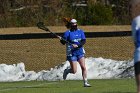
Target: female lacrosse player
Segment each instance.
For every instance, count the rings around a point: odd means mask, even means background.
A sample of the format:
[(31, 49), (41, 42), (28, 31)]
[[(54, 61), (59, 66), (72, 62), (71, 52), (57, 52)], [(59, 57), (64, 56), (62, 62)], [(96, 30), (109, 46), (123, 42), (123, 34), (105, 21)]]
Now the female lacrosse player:
[(132, 0), (131, 4), (132, 4), (131, 8), (132, 7), (131, 11), (133, 20), (132, 23), (132, 34), (134, 42), (135, 47), (134, 56), (134, 65), (135, 75), (137, 87), (137, 93), (140, 93), (140, 9), (139, 11), (140, 7), (140, 0)]
[[(82, 75), (84, 83), (84, 87), (88, 87), (92, 86), (88, 83), (87, 78), (87, 71), (85, 65), (85, 56), (84, 58), (85, 52), (83, 46), (86, 42), (85, 34), (84, 34), (83, 30), (77, 28), (77, 20), (75, 19), (71, 19), (70, 24), (70, 29), (66, 31), (62, 37), (63, 38), (62, 40), (61, 37), (59, 37), (61, 40), (60, 40), (63, 45), (67, 44), (66, 45), (66, 49), (67, 59), (70, 63), (71, 68), (69, 69), (65, 69), (63, 76), (63, 79), (67, 79), (66, 78), (68, 74), (69, 73), (73, 73), (74, 75), (77, 71), (77, 63), (78, 61), (82, 70)], [(69, 43), (65, 42), (67, 41), (71, 43)], [(64, 38), (66, 40), (63, 40)]]
[(135, 71), (136, 81), (138, 89), (139, 92), (137, 93), (140, 93), (140, 16), (138, 16), (133, 20), (132, 25), (133, 35), (135, 47), (134, 58), (134, 65)]

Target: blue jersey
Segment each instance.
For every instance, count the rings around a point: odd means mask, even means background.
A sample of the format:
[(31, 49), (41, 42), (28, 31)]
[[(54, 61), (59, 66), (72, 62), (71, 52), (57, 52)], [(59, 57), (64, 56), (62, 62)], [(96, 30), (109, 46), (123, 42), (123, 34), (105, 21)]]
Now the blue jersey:
[(132, 25), (132, 32), (134, 43), (136, 48), (140, 47), (140, 16), (138, 16), (133, 20)]
[[(84, 30), (78, 29), (74, 31), (72, 31), (68, 30), (64, 33), (63, 38), (73, 44), (80, 45), (81, 40), (86, 39), (85, 36), (84, 32), (82, 31)], [(66, 46), (66, 52), (67, 56), (76, 56), (81, 55), (85, 53), (85, 51), (83, 47), (84, 46), (77, 48), (73, 48), (72, 45), (71, 45), (67, 43)]]

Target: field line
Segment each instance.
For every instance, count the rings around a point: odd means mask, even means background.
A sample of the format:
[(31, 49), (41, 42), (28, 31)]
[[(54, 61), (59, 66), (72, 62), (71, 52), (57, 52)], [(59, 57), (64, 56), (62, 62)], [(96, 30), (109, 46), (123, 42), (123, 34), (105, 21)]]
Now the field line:
[(4, 91), (14, 90), (22, 88), (28, 88), (37, 87), (48, 84), (49, 85), (50, 84), (54, 84), (59, 82), (47, 82), (45, 83), (34, 85), (32, 85), (28, 86), (30, 85), (26, 86), (17, 86), (8, 88), (2, 89), (0, 89), (1, 92)]

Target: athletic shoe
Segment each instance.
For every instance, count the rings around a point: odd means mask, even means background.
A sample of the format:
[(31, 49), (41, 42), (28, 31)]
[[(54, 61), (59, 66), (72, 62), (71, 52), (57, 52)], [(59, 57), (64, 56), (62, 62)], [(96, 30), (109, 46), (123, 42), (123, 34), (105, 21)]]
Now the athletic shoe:
[(91, 86), (87, 81), (85, 84), (84, 82), (84, 87), (91, 87)]
[(69, 68), (65, 69), (63, 75), (63, 76), (64, 81), (69, 73), (69, 69), (67, 69)]

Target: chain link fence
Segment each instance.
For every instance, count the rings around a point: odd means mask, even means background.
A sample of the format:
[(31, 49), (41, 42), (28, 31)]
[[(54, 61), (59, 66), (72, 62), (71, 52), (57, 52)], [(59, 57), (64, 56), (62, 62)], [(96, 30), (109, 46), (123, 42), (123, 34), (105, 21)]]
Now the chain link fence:
[[(24, 39), (22, 38), (27, 36), (23, 34), (22, 35), (24, 36), (20, 36), (20, 34), (16, 34), (16, 36), (13, 36), (13, 39), (11, 36), (5, 35), (0, 35), (1, 40), (0, 41), (1, 46), (0, 47), (0, 63), (11, 64), (15, 64), (21, 62), (25, 63), (26, 70), (33, 70), (38, 71), (43, 70), (47, 70), (65, 62), (66, 61), (65, 46), (61, 44), (57, 38), (47, 38), (47, 35), (46, 38), (37, 38), (24, 38)], [(87, 37), (87, 41), (85, 45), (84, 46), (86, 53), (86, 58), (88, 57), (92, 57), (96, 58), (100, 57), (109, 59), (118, 60), (132, 60), (133, 58), (133, 53), (134, 47), (131, 36), (127, 36), (101, 37), (100, 36), (100, 32), (98, 35), (99, 37)], [(37, 35), (37, 33), (35, 34), (29, 35), (32, 36)], [(9, 38), (7, 39), (5, 39), (4, 36), (7, 37)], [(10, 27), (9, 30), (11, 30)]]

